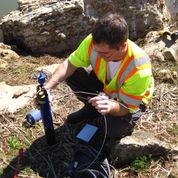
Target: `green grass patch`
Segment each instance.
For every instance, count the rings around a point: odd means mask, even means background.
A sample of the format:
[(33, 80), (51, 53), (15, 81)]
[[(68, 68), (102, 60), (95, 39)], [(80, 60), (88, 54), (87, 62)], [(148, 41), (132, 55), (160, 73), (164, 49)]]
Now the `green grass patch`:
[(9, 140), (9, 145), (11, 149), (19, 149), (20, 145), (19, 141), (18, 140), (15, 136), (11, 136)]
[(26, 167), (23, 169), (24, 170), (20, 172), (28, 174), (33, 174), (34, 172), (30, 167)]
[(133, 161), (131, 165), (132, 169), (134, 169), (134, 170), (139, 172), (143, 171), (149, 166), (151, 159), (152, 158), (148, 155), (144, 155), (139, 157), (138, 157)]

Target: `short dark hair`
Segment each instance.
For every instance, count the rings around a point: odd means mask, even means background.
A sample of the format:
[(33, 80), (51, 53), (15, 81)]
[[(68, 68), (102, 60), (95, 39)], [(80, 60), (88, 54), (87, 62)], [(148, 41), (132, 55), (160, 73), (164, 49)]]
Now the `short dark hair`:
[(116, 49), (122, 44), (127, 41), (128, 37), (128, 26), (126, 21), (121, 15), (117, 14), (107, 14), (97, 21), (93, 29), (92, 33), (93, 39), (93, 43), (96, 44), (104, 43), (108, 44), (110, 48), (116, 48)]

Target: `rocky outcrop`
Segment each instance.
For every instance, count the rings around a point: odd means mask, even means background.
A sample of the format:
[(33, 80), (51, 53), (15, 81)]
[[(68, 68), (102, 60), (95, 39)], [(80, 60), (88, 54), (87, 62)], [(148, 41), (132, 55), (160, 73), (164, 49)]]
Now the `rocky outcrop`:
[(2, 43), (0, 43), (0, 69), (2, 68), (6, 68), (8, 65), (8, 61), (11, 60), (17, 60), (19, 59), (19, 55), (14, 51), (13, 51), (11, 46), (6, 45)]
[(21, 57), (14, 51), (13, 46), (12, 47), (4, 44), (2, 43), (0, 43), (0, 58), (3, 59), (1, 58), (8, 60), (17, 60)]
[(172, 153), (177, 154), (178, 154), (178, 148), (172, 145), (168, 145), (168, 144), (163, 142), (158, 139), (151, 133), (146, 132), (142, 131), (136, 131), (130, 136), (125, 137), (122, 139), (120, 141), (113, 149), (113, 151), (111, 155), (111, 159), (114, 160), (116, 160), (113, 158), (117, 158), (116, 163), (118, 159), (118, 164), (125, 164), (134, 160), (138, 157), (144, 155), (150, 155), (154, 157), (162, 155), (165, 155), (172, 152)]
[(90, 33), (93, 25), (98, 18), (108, 12), (118, 12), (124, 15), (128, 22), (130, 29), (130, 38), (135, 39), (144, 37), (148, 32), (153, 30), (162, 29), (163, 25), (170, 20), (169, 14), (166, 10), (164, 1), (156, 0), (140, 0), (136, 1), (110, 0), (106, 0), (102, 1), (98, 0), (64, 0), (60, 1), (56, 0), (49, 0), (51, 1), (41, 0), (36, 1), (18, 0), (19, 6), (18, 10), (12, 12), (2, 19), (1, 28), (4, 34), (4, 38), (5, 42), (10, 44), (15, 43), (22, 49), (30, 51), (34, 53), (60, 53), (67, 50), (75, 49), (83, 38), (89, 33)]
[(177, 167), (178, 163), (178, 156), (177, 158), (178, 152), (178, 148), (174, 145), (170, 145), (164, 142), (163, 142), (155, 137), (154, 134), (142, 131), (136, 131), (130, 136), (128, 136), (120, 140), (120, 142), (113, 148), (112, 149), (111, 157), (110, 158), (114, 164), (118, 166), (122, 166), (132, 162), (134, 160), (135, 160), (140, 157), (145, 156), (149, 156), (154, 159), (155, 158), (157, 158), (161, 156), (163, 157), (167, 155), (172, 155), (172, 159), (173, 159), (171, 167), (170, 173), (173, 177), (177, 177), (178, 173)]
[(1, 82), (0, 85), (0, 116), (1, 114), (10, 113), (14, 113), (18, 111), (20, 109), (29, 104), (33, 101), (32, 99), (36, 91), (36, 89), (35, 85), (30, 85), (14, 86), (10, 86), (5, 83), (6, 82)]
[(145, 36), (143, 48), (147, 53), (153, 60), (156, 59), (162, 61), (166, 61), (164, 60), (176, 62), (178, 63), (178, 38), (175, 40), (171, 39), (169, 35), (160, 36), (158, 31), (153, 31), (149, 33)]
[(178, 23), (178, 1), (176, 0), (165, 0), (165, 3), (168, 10), (170, 14), (173, 21), (176, 22), (177, 21)]

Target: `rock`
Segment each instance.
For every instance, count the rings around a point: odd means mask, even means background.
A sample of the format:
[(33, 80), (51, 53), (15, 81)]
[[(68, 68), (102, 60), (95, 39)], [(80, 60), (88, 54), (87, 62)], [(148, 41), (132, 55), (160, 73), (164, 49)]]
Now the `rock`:
[(3, 43), (0, 43), (0, 48), (3, 49), (11, 49), (11, 46), (9, 46)]
[(62, 1), (52, 0), (48, 1), (44, 0), (32, 1), (22, 0), (18, 0), (19, 9), (10, 13), (3, 18), (0, 27), (3, 31), (5, 43), (12, 44), (16, 44), (21, 49), (35, 53), (48, 53), (52, 54), (61, 53), (67, 50), (72, 50), (76, 48), (84, 37), (91, 32), (92, 27), (98, 18), (108, 12), (120, 12), (127, 19), (130, 29), (130, 38), (133, 39), (142, 38), (150, 31), (163, 28), (164, 20), (169, 21), (169, 17), (167, 14), (165, 4), (159, 2), (144, 0), (133, 1), (113, 0), (107, 0), (103, 1), (95, 0), (78, 0)]
[(169, 36), (160, 37), (159, 35), (159, 31), (152, 31), (147, 34), (145, 40), (144, 38), (144, 43), (143, 47), (142, 47), (145, 51), (153, 60), (166, 61), (166, 60), (171, 61), (177, 62), (178, 60), (178, 40), (175, 41), (170, 39)]
[(174, 22), (178, 21), (178, 4), (177, 0), (165, 0), (165, 3), (168, 10), (170, 14), (172, 19), (174, 20), (172, 21), (176, 21)]
[(6, 82), (1, 82), (0, 85), (0, 114), (10, 113), (14, 113), (18, 111), (20, 109), (27, 105), (29, 105), (29, 103), (33, 101), (32, 99), (36, 91), (36, 89), (35, 85), (30, 85), (14, 86), (10, 86), (5, 83)]
[(2, 43), (0, 43), (0, 57), (6, 60), (16, 60), (20, 58), (20, 56), (15, 52), (11, 49), (11, 46), (6, 45)]
[(175, 80), (176, 79), (178, 78), (178, 72), (176, 71), (172, 71), (172, 76)]
[(172, 75), (171, 76), (171, 71), (167, 69), (163, 69), (159, 71), (159, 77), (164, 80), (168, 80), (171, 79)]
[(0, 49), (0, 55), (5, 59), (10, 60), (13, 59), (11, 60), (15, 60), (19, 59), (19, 55), (13, 51), (9, 49), (5, 49), (1, 51)]
[(0, 68), (6, 68), (8, 65), (7, 61), (6, 61), (2, 59), (0, 59)]
[(164, 50), (163, 55), (165, 59), (165, 60), (170, 61), (178, 62), (178, 45), (177, 43), (177, 48), (173, 48), (172, 46), (172, 48), (168, 48)]
[(142, 131), (136, 131), (138, 132), (134, 132), (131, 136), (128, 136), (120, 140), (120, 141), (115, 148), (114, 147), (110, 158), (110, 159), (114, 161), (118, 165), (126, 164), (129, 163), (134, 160), (138, 157), (144, 155), (151, 155), (152, 157), (161, 156), (166, 155), (164, 154), (171, 153), (178, 154), (178, 148), (174, 146), (169, 145), (166, 143), (162, 142), (156, 138), (153, 134)]

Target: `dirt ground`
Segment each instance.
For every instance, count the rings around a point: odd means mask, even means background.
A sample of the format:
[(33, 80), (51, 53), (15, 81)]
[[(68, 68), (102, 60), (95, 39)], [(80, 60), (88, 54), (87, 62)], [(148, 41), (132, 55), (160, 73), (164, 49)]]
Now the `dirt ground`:
[[(27, 113), (34, 107), (31, 103), (27, 106), (15, 114), (0, 115), (0, 178), (11, 178), (17, 169), (18, 155), (19, 148), (23, 148), (24, 152), (23, 160), (20, 160), (20, 171), (18, 175), (19, 178), (37, 178), (42, 177), (47, 178), (60, 177), (62, 173), (66, 168), (72, 156), (72, 149), (75, 144), (73, 137), (75, 129), (71, 129), (67, 126), (63, 124), (66, 118), (67, 114), (81, 107), (82, 105), (72, 93), (65, 83), (61, 83), (52, 93), (56, 96), (57, 106), (53, 116), (56, 132), (57, 144), (52, 147), (47, 147), (44, 135), (43, 126), (41, 122), (40, 122), (33, 127), (28, 129), (24, 128), (22, 124)], [(163, 69), (168, 69), (172, 71), (177, 71), (178, 65), (172, 61), (165, 61), (160, 63), (159, 61), (152, 61), (153, 65), (153, 72), (155, 79), (155, 92), (151, 103), (150, 103), (146, 113), (141, 118), (141, 120), (136, 127), (136, 130), (143, 130), (154, 133), (157, 138), (170, 144), (178, 146), (178, 76), (163, 76), (158, 72)], [(37, 84), (36, 77), (36, 68), (40, 66), (60, 63), (63, 59), (49, 55), (39, 56), (21, 55), (20, 59), (13, 61), (8, 61), (8, 67), (0, 70), (0, 82), (5, 81), (8, 85)], [(143, 170), (136, 170), (132, 163), (123, 168), (117, 168), (113, 173), (113, 177), (130, 178), (176, 178), (172, 172), (176, 154), (173, 160), (173, 155), (168, 155), (155, 159), (150, 159), (147, 163)]]

